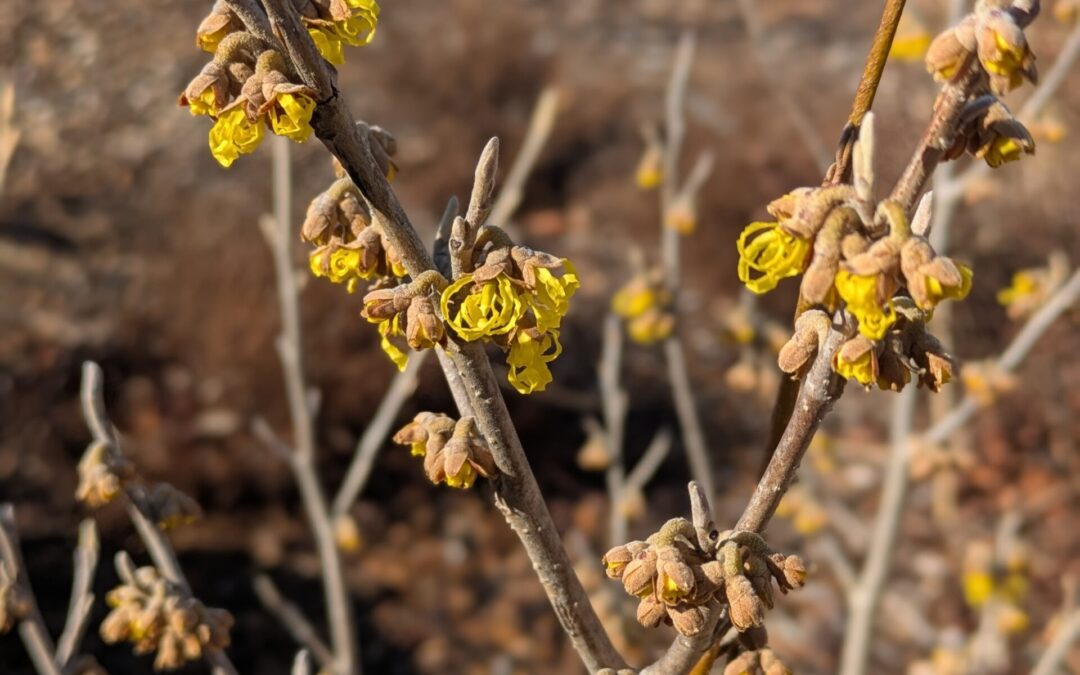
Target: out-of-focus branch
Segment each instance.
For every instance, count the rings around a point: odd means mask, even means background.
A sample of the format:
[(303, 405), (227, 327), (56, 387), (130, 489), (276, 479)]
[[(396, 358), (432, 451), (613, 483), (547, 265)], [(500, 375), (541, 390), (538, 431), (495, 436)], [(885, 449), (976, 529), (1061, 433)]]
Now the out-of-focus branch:
[(310, 654), (307, 650), (300, 650), (295, 657), (291, 670), (291, 675), (312, 675), (312, 670)]
[(625, 496), (625, 483), (626, 471), (624, 457), (624, 436), (629, 396), (620, 382), (624, 336), (620, 318), (610, 312), (603, 323), (602, 348), (598, 372), (598, 383), (604, 419), (604, 442), (608, 455), (608, 465), (605, 476), (609, 499), (610, 545), (618, 545), (627, 539), (628, 522), (621, 502)]
[[(879, 510), (868, 554), (858, 580), (848, 595), (849, 614), (840, 671), (841, 675), (859, 675), (865, 671), (876, 610), (884, 588), (894, 550), (908, 484), (910, 454), (913, 441), (912, 430), (916, 390), (909, 387), (902, 392), (894, 413), (891, 435), (891, 446)], [(1050, 326), (1080, 298), (1080, 271), (1077, 271), (1027, 323), (997, 360), (996, 367), (1005, 372), (1014, 371)], [(942, 442), (970, 419), (979, 406), (970, 395), (951, 413), (918, 439), (920, 443), (935, 444)]]
[(750, 51), (775, 101), (788, 117), (811, 157), (822, 172), (827, 172), (834, 158), (806, 112), (806, 107), (797, 101), (786, 84), (782, 82), (779, 76), (780, 69), (769, 63), (765, 32), (756, 0), (738, 0), (738, 4), (747, 32)]
[(672, 434), (670, 428), (663, 428), (653, 438), (643, 455), (627, 476), (622, 487), (625, 491), (642, 490), (655, 474), (670, 451), (672, 444)]
[[(448, 383), (460, 382), (460, 392), (467, 396), (482, 435), (487, 442), (500, 473), (492, 482), (497, 506), (522, 541), (562, 625), (588, 669), (624, 666), (624, 660), (615, 650), (573, 569), (531, 470), (482, 344), (449, 341), (440, 361), (446, 368)], [(370, 151), (367, 135), (356, 124), (340, 96), (334, 96), (330, 73), (301, 24), (294, 6), (284, 0), (263, 0), (270, 22), (281, 36), (291, 60), (303, 82), (315, 90), (319, 100), (311, 123), (317, 136), (337, 158), (373, 208), (390, 243), (397, 250), (408, 273), (414, 278), (433, 268), (433, 262)]]
[(85, 519), (80, 525), (77, 545), (73, 555), (74, 568), (72, 588), (67, 616), (62, 634), (58, 640), (55, 661), (63, 671), (77, 654), (88, 624), (95, 596), (92, 591), (95, 572), (99, 559), (100, 546), (95, 522), (91, 519)]
[(520, 204), (524, 194), (524, 186), (553, 128), (559, 111), (560, 99), (559, 90), (554, 86), (547, 86), (540, 94), (533, 110), (523, 143), (500, 189), (498, 198), (492, 208), (487, 220), (501, 226), (506, 226), (509, 220)]
[(325, 603), (334, 658), (329, 669), (336, 675), (353, 675), (360, 672), (359, 654), (350, 596), (344, 577), (341, 559), (333, 533), (333, 524), (317, 471), (315, 454), (316, 444), (312, 408), (309, 404), (302, 358), (302, 343), (297, 276), (292, 258), (291, 203), (292, 182), (288, 139), (275, 136), (273, 146), (273, 178), (274, 216), (264, 219), (263, 229), (273, 256), (281, 319), (281, 332), (276, 343), (283, 373), (293, 431), (293, 440), (289, 454), (289, 463), (298, 486), (321, 563)]
[(334, 661), (334, 655), (328, 646), (322, 641), (317, 632), (298, 607), (287, 599), (268, 576), (261, 574), (254, 578), (253, 589), (260, 602), (268, 612), (276, 616), (296, 642), (305, 647), (304, 653), (310, 652), (322, 667), (330, 667)]
[(42, 675), (61, 675), (61, 670), (54, 661), (54, 647), (32, 590), (21, 551), (15, 523), (14, 508), (12, 504), (1, 504), (0, 509), (0, 560), (3, 564), (3, 572), (18, 597), (16, 603), (22, 606), (18, 617), (18, 631), (36, 670)]
[(395, 376), (358, 442), (354, 457), (332, 504), (331, 513), (333, 519), (346, 515), (367, 483), (379, 450), (389, 435), (398, 414), (404, 404), (416, 390), (419, 373), (429, 353), (425, 351), (411, 353), (406, 368)]
[[(709, 154), (700, 157), (691, 173), (691, 179), (684, 185), (679, 182), (679, 163), (685, 132), (685, 103), (695, 47), (695, 40), (692, 32), (685, 32), (681, 38), (677, 47), (665, 98), (665, 129), (660, 202), (661, 262), (665, 277), (665, 282), (677, 312), (681, 270), (681, 232), (667, 224), (668, 216), (682, 191), (692, 188), (700, 188), (711, 169), (712, 160)], [(672, 333), (663, 343), (669, 382), (672, 388), (674, 403), (692, 475), (711, 501), (716, 493), (707, 443), (694, 397), (683, 348), (677, 333)]]
[[(162, 575), (186, 594), (191, 594), (191, 587), (179, 564), (176, 554), (168, 540), (151, 518), (142, 488), (136, 485), (128, 485), (123, 489), (127, 502), (126, 508), (128, 515), (146, 548), (155, 566)], [(98, 364), (87, 360), (83, 364), (80, 397), (84, 419), (95, 440), (119, 448), (119, 439), (107, 414), (104, 402), (102, 370)], [(236, 675), (235, 668), (223, 650), (213, 649), (206, 652), (206, 659), (211, 663), (213, 675)]]
[(1053, 639), (1031, 672), (1031, 675), (1055, 675), (1060, 672), (1060, 667), (1073, 643), (1080, 639), (1080, 609), (1071, 612), (1065, 619), (1054, 635)]

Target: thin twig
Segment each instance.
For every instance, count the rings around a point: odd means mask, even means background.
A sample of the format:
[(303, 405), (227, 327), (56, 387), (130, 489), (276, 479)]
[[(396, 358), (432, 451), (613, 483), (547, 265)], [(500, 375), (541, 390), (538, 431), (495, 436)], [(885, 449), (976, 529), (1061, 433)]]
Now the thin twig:
[(315, 629), (297, 606), (285, 598), (269, 576), (260, 573), (254, 578), (253, 589), (260, 602), (267, 611), (278, 619), (297, 643), (304, 646), (315, 658), (321, 667), (330, 667), (334, 661), (334, 656), (331, 650), (322, 640)]
[(36, 670), (42, 675), (61, 675), (61, 671), (54, 659), (55, 649), (38, 606), (28, 577), (28, 573), (22, 554), (15, 522), (14, 505), (3, 503), (0, 507), (0, 560), (4, 565), (4, 572), (17, 590), (26, 610), (24, 615), (19, 617), (18, 631)]
[(682, 433), (682, 439), (687, 451), (692, 476), (699, 482), (710, 499), (716, 495), (708, 446), (694, 396), (682, 343), (675, 335), (664, 341), (663, 345), (667, 367), (667, 372), (672, 391), (676, 413)]
[(289, 464), (292, 469), (312, 532), (322, 569), (324, 597), (334, 658), (332, 671), (338, 675), (354, 675), (360, 672), (360, 660), (350, 596), (344, 577), (341, 558), (333, 533), (333, 526), (325, 495), (317, 472), (315, 455), (316, 443), (312, 408), (309, 404), (302, 359), (302, 344), (297, 277), (292, 259), (291, 198), (292, 187), (288, 138), (275, 137), (273, 145), (273, 185), (274, 205), (273, 228), (263, 228), (274, 233), (268, 240), (273, 257), (281, 318), (281, 333), (276, 344), (281, 363), (293, 431), (293, 441)]
[[(496, 504), (521, 540), (562, 625), (588, 669), (624, 666), (624, 660), (615, 650), (573, 569), (535, 480), (482, 345), (451, 340), (439, 357), (460, 406), (464, 393), (501, 474), (492, 481)], [(358, 128), (340, 96), (334, 96), (327, 68), (301, 24), (294, 6), (285, 0), (263, 0), (267, 12), (303, 82), (317, 91), (320, 100), (311, 122), (317, 136), (340, 161), (345, 170), (371, 204), (391, 245), (397, 250), (408, 273), (414, 278), (433, 268), (433, 262), (369, 149), (370, 139)]]
[(86, 519), (80, 523), (78, 541), (73, 556), (74, 565), (72, 588), (67, 616), (62, 634), (58, 640), (55, 661), (63, 671), (77, 654), (88, 624), (95, 596), (92, 591), (95, 572), (99, 559), (100, 544), (95, 523), (92, 519)]
[(348, 513), (356, 499), (367, 483), (379, 450), (388, 436), (403, 405), (416, 390), (420, 370), (430, 351), (411, 352), (406, 368), (395, 376), (357, 444), (356, 452), (330, 508), (333, 520)]
[(560, 103), (560, 92), (555, 86), (547, 86), (541, 92), (533, 110), (523, 142), (500, 190), (498, 199), (491, 209), (487, 221), (504, 227), (520, 204), (524, 194), (524, 186), (554, 126)]
[(672, 446), (672, 433), (670, 429), (665, 427), (655, 435), (643, 454), (624, 481), (623, 489), (628, 491), (641, 490), (648, 484), (667, 456)]
[(626, 473), (624, 457), (624, 445), (625, 425), (629, 396), (620, 381), (624, 340), (624, 334), (620, 318), (612, 313), (606, 316), (603, 327), (601, 355), (598, 370), (598, 385), (603, 409), (605, 446), (608, 454), (608, 465), (605, 475), (606, 486), (609, 498), (610, 520), (609, 543), (614, 546), (626, 541), (628, 526), (626, 514), (621, 505), (626, 493), (624, 484)]
[(803, 382), (791, 417), (766, 469), (735, 527), (738, 530), (749, 530), (760, 533), (764, 530), (795, 476), (803, 456), (824, 416), (842, 393), (844, 381), (833, 373), (832, 361), (835, 353), (846, 339), (846, 331), (834, 329), (829, 332)]
[(312, 671), (310, 653), (306, 650), (300, 650), (295, 657), (291, 671), (291, 675), (312, 675)]
[(809, 154), (822, 172), (827, 172), (834, 158), (806, 112), (806, 106), (796, 100), (789, 87), (780, 80), (779, 73), (782, 69), (774, 66), (769, 63), (765, 32), (756, 0), (738, 0), (738, 5), (746, 28), (750, 51), (756, 62), (770, 93), (784, 112), (804, 144)]
[(1075, 610), (1067, 616), (1055, 633), (1053, 639), (1031, 672), (1031, 675), (1056, 675), (1070, 648), (1075, 641), (1080, 638), (1080, 610)]

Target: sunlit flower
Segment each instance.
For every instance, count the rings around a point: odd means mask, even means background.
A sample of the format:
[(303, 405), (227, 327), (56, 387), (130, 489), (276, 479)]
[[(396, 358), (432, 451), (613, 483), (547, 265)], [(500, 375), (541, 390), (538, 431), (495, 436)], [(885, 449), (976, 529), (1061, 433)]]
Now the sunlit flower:
[(873, 343), (866, 336), (858, 336), (843, 344), (834, 356), (833, 369), (837, 374), (849, 379), (854, 379), (865, 387), (877, 382), (879, 369)]
[(889, 53), (889, 58), (909, 62), (918, 62), (922, 59), (931, 43), (933, 36), (911, 11), (905, 11), (901, 16)]
[(334, 32), (327, 31), (319, 27), (314, 27), (308, 26), (308, 32), (319, 52), (325, 60), (334, 65), (342, 65), (344, 62), (343, 46), (341, 38)]
[(334, 22), (334, 29), (341, 41), (352, 46), (363, 46), (369, 44), (374, 37), (380, 11), (380, 7), (375, 0), (345, 0), (351, 12), (351, 16), (346, 19)]
[(537, 336), (528, 330), (523, 330), (518, 333), (511, 346), (507, 359), (509, 370), (508, 380), (520, 394), (530, 394), (536, 391), (543, 391), (553, 378), (547, 364), (556, 359), (562, 351), (557, 332), (551, 331)]
[(216, 160), (224, 167), (228, 168), (241, 154), (248, 154), (253, 152), (262, 140), (264, 128), (261, 121), (251, 122), (244, 111), (238, 107), (220, 114), (209, 134), (209, 143), (211, 151)]
[(268, 115), (271, 127), (275, 134), (287, 137), (298, 142), (305, 142), (313, 132), (310, 122), (316, 103), (311, 97), (303, 94), (294, 94), (284, 93), (277, 96), (273, 107), (269, 108)]
[(968, 296), (972, 286), (973, 273), (970, 267), (959, 263), (955, 263), (956, 267), (960, 274), (960, 282), (956, 284), (950, 284), (932, 276), (926, 276), (926, 288), (928, 301), (935, 305), (945, 299), (961, 300)]
[(562, 318), (569, 309), (569, 301), (580, 284), (575, 268), (567, 259), (563, 259), (564, 274), (557, 276), (549, 269), (541, 267), (535, 271), (536, 287), (531, 304), (531, 308), (536, 319), (537, 329), (542, 332), (560, 328)]
[(1027, 152), (1017, 139), (1005, 137), (998, 137), (993, 140), (988, 147), (983, 158), (990, 167), (997, 168), (1005, 163), (1019, 160), (1022, 155)]
[(753, 222), (744, 229), (737, 242), (737, 248), (739, 253), (738, 272), (739, 279), (754, 293), (760, 294), (773, 290), (781, 279), (797, 275), (802, 271), (811, 246), (810, 242), (787, 232), (778, 222)]
[(836, 275), (835, 284), (838, 293), (847, 305), (847, 310), (858, 320), (860, 333), (870, 339), (880, 340), (896, 320), (896, 314), (891, 300), (886, 300), (884, 304), (879, 301), (879, 279), (877, 275), (867, 276), (853, 274), (841, 269)]
[[(469, 342), (485, 337), (509, 333), (529, 308), (529, 300), (508, 277), (502, 274), (493, 279), (475, 285), (473, 274), (466, 274), (445, 289), (441, 295), (440, 308), (443, 316), (459, 335)], [(468, 294), (459, 300), (456, 296), (469, 287)], [(451, 309), (452, 302), (456, 307), (456, 311)]]
[(1025, 75), (1031, 72), (1033, 59), (1022, 29), (1005, 12), (997, 12), (983, 27), (977, 34), (978, 40), (978, 55), (980, 63), (990, 75), (996, 91), (1004, 93), (1021, 85)]
[(404, 370), (408, 361), (408, 355), (391, 342), (390, 337), (403, 337), (404, 333), (401, 327), (401, 313), (395, 314), (391, 319), (378, 322), (378, 330), (380, 337), (380, 346), (385, 353), (400, 371)]
[(627, 332), (631, 340), (639, 344), (646, 345), (654, 344), (667, 338), (673, 333), (675, 322), (673, 314), (658, 307), (652, 307), (641, 314), (627, 321)]

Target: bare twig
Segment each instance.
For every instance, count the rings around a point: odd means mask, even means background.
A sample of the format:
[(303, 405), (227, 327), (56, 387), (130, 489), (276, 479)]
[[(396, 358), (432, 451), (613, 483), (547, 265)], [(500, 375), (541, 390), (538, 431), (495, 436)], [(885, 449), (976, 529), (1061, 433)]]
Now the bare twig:
[(1073, 610), (1065, 619), (1054, 635), (1053, 639), (1031, 672), (1031, 675), (1056, 675), (1070, 648), (1075, 641), (1080, 638), (1080, 610)]
[[(603, 667), (622, 667), (624, 662), (611, 643), (575, 574), (533, 475), (482, 345), (475, 343), (461, 343), (451, 340), (440, 358), (460, 406), (466, 396), (483, 437), (487, 441), (501, 475), (493, 481), (496, 504), (521, 539), (561, 623), (586, 666), (593, 671)], [(290, 57), (303, 82), (317, 91), (320, 99), (311, 123), (318, 137), (336, 157), (370, 203), (391, 245), (397, 250), (408, 273), (415, 278), (433, 267), (432, 260), (369, 150), (369, 139), (354, 121), (340, 96), (334, 96), (328, 69), (302, 26), (294, 6), (284, 0), (263, 0), (270, 20), (282, 37)]]
[(504, 227), (518, 207), (524, 194), (524, 186), (554, 126), (560, 103), (560, 92), (555, 86), (549, 86), (541, 91), (533, 110), (524, 140), (501, 188), (496, 202), (492, 207), (487, 220)]
[(18, 631), (36, 670), (42, 675), (61, 675), (61, 671), (54, 659), (54, 647), (32, 590), (23, 558), (15, 523), (14, 508), (12, 504), (1, 504), (0, 509), (0, 556), (5, 574), (18, 591), (21, 600), (25, 607), (25, 614), (19, 617)]
[(655, 435), (644, 453), (624, 481), (623, 490), (642, 490), (655, 474), (670, 451), (672, 444), (672, 433), (670, 429), (665, 427)]
[(371, 473), (378, 451), (390, 433), (400, 409), (416, 389), (420, 370), (430, 351), (411, 352), (406, 368), (395, 376), (357, 444), (356, 451), (331, 507), (331, 514), (334, 519), (345, 516), (366, 484)]
[(845, 331), (834, 328), (820, 347), (817, 355), (802, 384), (792, 415), (767, 467), (735, 528), (739, 530), (763, 531), (774, 513), (777, 506), (790, 485), (805, 453), (822, 419), (843, 391), (843, 381), (834, 374), (832, 367), (833, 356), (846, 337)]
[(95, 522), (91, 519), (86, 519), (80, 524), (78, 542), (73, 555), (74, 567), (73, 580), (68, 612), (63, 631), (58, 641), (54, 660), (63, 671), (77, 654), (88, 624), (95, 596), (92, 592), (94, 576), (99, 559), (100, 546)]
[(327, 667), (334, 663), (334, 656), (331, 650), (322, 640), (316, 631), (297, 606), (284, 597), (272, 580), (265, 573), (255, 576), (253, 587), (256, 595), (265, 609), (279, 620), (296, 642), (305, 647), (305, 652), (310, 652), (322, 667)]
[(312, 675), (312, 671), (310, 655), (307, 650), (300, 650), (295, 657), (291, 671), (291, 675)]
[(738, 0), (738, 4), (747, 32), (750, 51), (773, 97), (786, 114), (810, 155), (822, 172), (826, 172), (833, 160), (832, 154), (814, 126), (813, 122), (806, 113), (806, 106), (796, 100), (788, 85), (781, 81), (779, 74), (783, 70), (769, 63), (765, 32), (756, 0)]
[[(665, 99), (665, 130), (660, 208), (661, 236), (661, 262), (667, 287), (678, 307), (677, 296), (681, 274), (681, 233), (665, 224), (666, 218), (681, 191), (678, 175), (679, 162), (685, 131), (685, 103), (689, 78), (695, 49), (695, 40), (692, 33), (686, 31), (678, 44)], [(692, 474), (711, 501), (715, 493), (713, 476), (707, 443), (694, 397), (683, 348), (677, 333), (673, 333), (663, 343), (667, 369), (677, 415)], [(711, 156), (707, 155), (698, 160), (687, 185), (702, 185), (711, 167)]]
[(605, 476), (610, 505), (610, 544), (616, 545), (626, 541), (628, 526), (625, 510), (620, 506), (625, 494), (624, 434), (628, 402), (628, 394), (620, 383), (620, 376), (624, 339), (623, 329), (619, 317), (609, 312), (603, 324), (602, 348), (598, 372), (598, 385), (603, 409), (605, 445), (608, 453), (608, 465)]
[(353, 675), (360, 671), (359, 652), (349, 592), (345, 582), (341, 559), (333, 533), (333, 526), (325, 495), (318, 476), (315, 457), (316, 442), (312, 409), (308, 401), (302, 357), (301, 324), (299, 313), (299, 291), (292, 259), (291, 196), (292, 188), (288, 138), (275, 137), (273, 147), (273, 183), (274, 205), (273, 228), (263, 228), (274, 235), (267, 238), (273, 256), (281, 317), (281, 334), (276, 343), (282, 368), (293, 430), (293, 441), (289, 464), (295, 477), (314, 538), (322, 569), (324, 596), (333, 652), (332, 671), (337, 675)]

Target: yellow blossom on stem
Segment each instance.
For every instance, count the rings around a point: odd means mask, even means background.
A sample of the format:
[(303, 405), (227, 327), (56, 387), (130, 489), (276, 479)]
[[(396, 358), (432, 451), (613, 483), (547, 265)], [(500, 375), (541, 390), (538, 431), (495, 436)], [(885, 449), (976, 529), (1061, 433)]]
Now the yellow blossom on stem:
[(891, 300), (887, 300), (883, 306), (878, 300), (878, 277), (874, 275), (856, 275), (841, 269), (835, 277), (835, 289), (847, 305), (847, 310), (858, 320), (860, 333), (866, 337), (875, 340), (880, 340), (896, 320), (896, 314)]
[(248, 154), (254, 151), (262, 140), (263, 134), (263, 127), (261, 120), (252, 123), (242, 109), (235, 108), (222, 114), (216, 121), (209, 134), (209, 143), (211, 151), (216, 160), (224, 167), (228, 168), (241, 154)]
[(453, 488), (466, 489), (470, 488), (475, 481), (477, 474), (474, 468), (470, 462), (464, 461), (458, 471), (454, 474), (446, 473), (445, 480), (446, 485)]
[[(485, 337), (509, 333), (529, 308), (528, 300), (508, 277), (502, 274), (475, 287), (473, 274), (466, 274), (445, 289), (441, 295), (440, 304), (441, 313), (451, 327), (465, 340), (472, 341)], [(459, 300), (455, 297), (469, 286), (473, 286), (465, 297)], [(451, 303), (457, 304), (456, 312), (451, 310)]]
[(955, 263), (962, 279), (959, 285), (946, 285), (934, 277), (927, 276), (926, 285), (928, 296), (935, 306), (938, 302), (946, 299), (961, 300), (965, 298), (971, 290), (973, 278), (973, 272), (970, 267), (960, 263)]
[(1032, 275), (1024, 271), (1021, 271), (1014, 274), (1012, 278), (1012, 282), (1010, 286), (1002, 289), (997, 293), (997, 302), (1003, 306), (1008, 306), (1024, 299), (1030, 297), (1040, 290), (1040, 285)]
[(737, 247), (740, 258), (738, 264), (738, 276), (748, 289), (757, 294), (762, 294), (775, 288), (780, 280), (801, 273), (811, 246), (810, 242), (787, 232), (778, 222), (753, 222), (745, 228), (738, 239)]
[(345, 0), (353, 13), (349, 18), (334, 23), (334, 29), (341, 41), (352, 46), (363, 46), (369, 44), (374, 37), (380, 11), (380, 7), (375, 0)]
[(1019, 160), (1026, 151), (1017, 139), (1001, 136), (996, 138), (992, 141), (983, 158), (986, 163), (992, 168), (997, 168), (1006, 163)]
[(624, 318), (630, 319), (640, 316), (651, 308), (660, 304), (659, 292), (648, 285), (638, 280), (634, 280), (617, 291), (612, 300), (612, 312)]
[(866, 349), (857, 355), (849, 357), (841, 350), (834, 356), (833, 370), (842, 377), (855, 380), (864, 386), (868, 386), (877, 382), (878, 372), (878, 364), (873, 349)]
[(207, 87), (204, 91), (197, 96), (187, 100), (187, 104), (192, 115), (204, 115), (211, 116), (216, 114), (217, 108), (216, 99), (213, 87)]
[(536, 391), (543, 391), (553, 378), (547, 365), (558, 357), (562, 349), (557, 332), (546, 332), (537, 337), (524, 330), (518, 333), (511, 346), (507, 359), (509, 370), (508, 379), (512, 386), (521, 394), (530, 394)]
[(580, 285), (576, 271), (572, 264), (567, 259), (563, 259), (564, 274), (560, 277), (556, 277), (548, 268), (538, 268), (536, 272), (536, 288), (531, 308), (536, 319), (537, 329), (541, 332), (546, 332), (560, 327), (562, 317), (569, 311), (569, 300)]
[(408, 355), (390, 341), (390, 337), (404, 337), (404, 332), (401, 327), (400, 322), (401, 314), (399, 313), (394, 315), (391, 319), (380, 321), (378, 325), (378, 331), (381, 337), (380, 342), (380, 346), (386, 354), (395, 365), (399, 371), (403, 371), (408, 363)]
[(341, 38), (335, 33), (328, 32), (320, 28), (308, 26), (308, 32), (315, 45), (319, 52), (326, 61), (334, 65), (342, 65), (344, 61), (343, 47)]
[(313, 132), (310, 121), (316, 105), (315, 101), (305, 94), (286, 94), (277, 95), (275, 106), (271, 107), (268, 114), (272, 130), (275, 134), (286, 137), (298, 142), (305, 142)]

